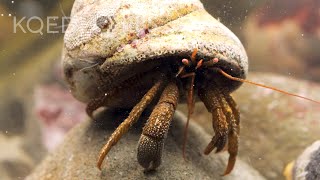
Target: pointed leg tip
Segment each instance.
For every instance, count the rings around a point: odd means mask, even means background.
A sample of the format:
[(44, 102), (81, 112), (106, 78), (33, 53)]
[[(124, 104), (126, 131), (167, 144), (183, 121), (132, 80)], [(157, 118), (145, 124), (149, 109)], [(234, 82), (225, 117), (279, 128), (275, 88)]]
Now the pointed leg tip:
[(211, 153), (216, 147), (217, 149), (217, 141), (218, 143), (217, 138), (215, 135), (210, 142), (208, 144), (204, 151), (204, 154), (207, 155)]
[(223, 174), (221, 175), (222, 177), (227, 175), (230, 174), (233, 168), (229, 169), (227, 168)]
[(183, 158), (185, 162), (187, 162), (187, 158), (185, 154), (185, 152), (183, 152)]
[(227, 167), (224, 172), (221, 176), (225, 176), (231, 173), (234, 167), (234, 164), (230, 164), (232, 165), (228, 164)]
[(183, 157), (183, 160), (186, 162), (188, 162), (188, 158), (186, 154), (186, 152), (187, 151), (183, 150), (183, 155), (182, 153)]
[(109, 143), (108, 142), (105, 146), (105, 147), (102, 148), (100, 154), (98, 158), (97, 165), (97, 166), (101, 171), (101, 167), (104, 160), (106, 156), (110, 150), (112, 146), (111, 147)]
[(231, 173), (235, 165), (236, 159), (235, 157), (230, 157), (226, 168), (222, 176), (223, 176), (227, 175)]
[(223, 177), (229, 174), (230, 173), (225, 172), (219, 176)]
[(212, 149), (210, 148), (211, 149), (206, 148), (203, 153), (206, 155), (208, 155), (212, 152), (213, 148)]
[(97, 168), (101, 171), (102, 168), (101, 165), (102, 162), (100, 162), (100, 159), (97, 163)]
[(101, 172), (102, 168), (102, 165), (104, 161), (104, 158), (99, 157), (98, 161), (97, 162), (96, 166)]

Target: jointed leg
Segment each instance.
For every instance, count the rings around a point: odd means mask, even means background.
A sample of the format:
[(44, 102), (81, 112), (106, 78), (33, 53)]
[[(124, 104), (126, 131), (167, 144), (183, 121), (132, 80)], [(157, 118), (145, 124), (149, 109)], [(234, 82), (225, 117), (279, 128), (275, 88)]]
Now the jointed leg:
[(240, 115), (239, 111), (236, 106), (235, 102), (229, 94), (224, 93), (220, 91), (220, 101), (223, 106), (223, 110), (225, 115), (226, 115), (229, 125), (228, 144), (228, 148), (229, 158), (227, 167), (223, 175), (226, 175), (230, 173), (235, 165), (236, 159), (238, 152), (239, 138), (240, 128), (239, 124), (240, 120)]
[(206, 148), (204, 152), (206, 155), (210, 153), (214, 148), (217, 148), (215, 152), (219, 152), (224, 148), (227, 141), (228, 136), (229, 126), (225, 115), (223, 111), (223, 108), (220, 102), (219, 94), (213, 89), (204, 89), (200, 88), (198, 91), (200, 99), (202, 100), (208, 110), (208, 111), (212, 113), (212, 122), (213, 128), (215, 132), (215, 136), (213, 137), (211, 141)]
[(238, 135), (240, 132), (240, 112), (239, 108), (238, 108), (236, 103), (233, 98), (230, 94), (224, 94), (224, 97), (227, 102), (229, 105), (233, 113), (233, 115), (236, 121)]
[(177, 86), (175, 82), (171, 82), (165, 88), (158, 103), (152, 112), (144, 128), (141, 136), (139, 141), (137, 158), (139, 163), (147, 170), (151, 170), (157, 168), (161, 163), (161, 159), (164, 140), (167, 136), (168, 130), (176, 108), (179, 95)]
[(213, 87), (206, 89), (199, 89), (199, 97), (204, 103), (207, 108), (212, 114), (213, 122), (213, 126), (215, 133), (215, 135), (212, 140), (208, 145), (205, 151), (205, 154), (209, 154), (214, 148), (217, 148), (216, 152), (221, 151), (224, 147), (228, 139), (228, 146), (229, 158), (227, 167), (223, 175), (229, 174), (233, 168), (235, 164), (236, 158), (238, 151), (238, 145), (240, 129), (239, 126), (240, 118), (240, 114), (235, 102), (230, 95), (223, 92), (219, 90), (215, 90)]
[(98, 168), (101, 169), (101, 165), (105, 157), (110, 150), (120, 139), (129, 129), (138, 119), (144, 110), (150, 103), (160, 89), (163, 82), (162, 80), (159, 80), (143, 97), (139, 103), (132, 109), (129, 115), (117, 128), (113, 133), (107, 142), (107, 144), (101, 149), (98, 160), (97, 165)]

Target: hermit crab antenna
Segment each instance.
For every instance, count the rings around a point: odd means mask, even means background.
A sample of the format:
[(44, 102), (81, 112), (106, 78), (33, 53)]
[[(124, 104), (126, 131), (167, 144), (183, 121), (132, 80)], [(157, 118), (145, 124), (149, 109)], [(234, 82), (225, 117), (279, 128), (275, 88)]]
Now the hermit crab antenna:
[(243, 83), (247, 83), (258, 86), (273, 90), (281, 93), (296, 97), (304, 99), (315, 103), (320, 104), (320, 101), (318, 101), (299, 95), (295, 94), (279, 89), (269, 86), (262, 84), (247, 80), (235, 77), (232, 76), (223, 71), (222, 69), (218, 68), (213, 68), (215, 69), (219, 72), (224, 76), (229, 79), (236, 81), (243, 82)]
[(191, 73), (190, 75), (191, 77), (191, 81), (190, 88), (188, 92), (187, 102), (188, 110), (188, 115), (186, 124), (184, 132), (183, 150), (183, 158), (186, 160), (185, 152), (187, 139), (188, 133), (188, 129), (189, 123), (191, 116), (193, 113), (195, 104), (194, 99), (194, 85), (195, 77), (195, 73)]

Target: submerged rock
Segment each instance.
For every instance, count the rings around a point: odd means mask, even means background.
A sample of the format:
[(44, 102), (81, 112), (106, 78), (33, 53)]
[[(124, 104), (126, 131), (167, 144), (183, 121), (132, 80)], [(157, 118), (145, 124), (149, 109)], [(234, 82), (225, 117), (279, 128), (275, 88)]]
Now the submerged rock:
[(305, 149), (303, 153), (298, 157), (294, 164), (292, 171), (292, 176), (291, 176), (293, 180), (313, 180), (320, 179), (320, 141), (317, 141)]
[[(112, 149), (105, 160), (101, 172), (96, 166), (96, 160), (101, 147), (106, 143), (106, 139), (126, 116), (110, 111), (103, 111), (97, 115), (96, 121), (86, 120), (72, 130), (67, 136), (62, 144), (37, 167), (34, 171), (27, 179), (119, 179), (222, 179), (221, 174), (223, 173), (227, 162), (227, 152), (219, 154), (212, 154), (208, 156), (204, 156), (202, 152), (211, 138), (203, 129), (193, 123), (189, 126), (189, 137), (187, 145), (187, 161), (184, 161), (181, 149), (185, 122), (186, 118), (180, 113), (176, 113), (164, 147), (162, 165), (155, 171), (151, 173), (144, 173), (143, 168), (139, 166), (136, 157), (137, 143), (141, 133), (141, 128), (144, 122), (137, 123)], [(258, 172), (245, 163), (238, 159), (235, 167), (231, 174), (223, 178), (224, 179), (264, 179)]]

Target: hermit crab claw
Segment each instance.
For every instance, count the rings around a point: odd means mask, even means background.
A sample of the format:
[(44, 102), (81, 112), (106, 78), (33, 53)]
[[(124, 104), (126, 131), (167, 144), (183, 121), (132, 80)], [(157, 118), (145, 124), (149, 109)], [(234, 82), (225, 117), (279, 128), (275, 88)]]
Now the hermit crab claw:
[[(88, 104), (87, 111), (88, 115), (93, 116), (93, 112), (100, 107), (119, 108), (132, 108), (131, 113), (110, 137), (100, 154), (98, 162), (99, 169), (104, 158), (110, 150), (139, 118), (143, 110), (148, 107), (154, 107), (143, 131), (138, 148), (138, 161), (145, 169), (153, 169), (159, 166), (161, 162), (162, 147), (178, 102), (188, 103), (189, 119), (192, 113), (194, 102), (200, 100), (204, 102), (212, 116), (212, 123), (216, 134), (204, 152), (208, 154), (215, 148), (218, 153), (228, 144), (228, 150), (230, 155), (228, 167), (225, 174), (232, 170), (237, 152), (239, 131), (239, 114), (235, 103), (229, 94), (240, 86), (241, 82), (231, 80), (222, 75), (219, 71), (220, 69), (234, 77), (243, 79), (247, 76), (248, 66), (247, 55), (239, 39), (227, 28), (207, 12), (199, 0), (151, 1), (109, 1), (105, 3), (84, 1), (75, 1), (71, 16), (72, 20), (65, 34), (63, 63), (65, 77), (70, 86), (72, 94), (78, 99)], [(201, 98), (193, 97), (197, 95)]]

